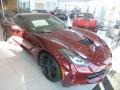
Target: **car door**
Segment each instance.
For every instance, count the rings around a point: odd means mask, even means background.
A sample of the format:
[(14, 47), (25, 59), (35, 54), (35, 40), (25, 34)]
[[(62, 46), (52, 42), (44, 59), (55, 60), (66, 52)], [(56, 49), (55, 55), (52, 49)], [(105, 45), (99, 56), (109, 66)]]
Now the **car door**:
[(12, 36), (15, 36), (13, 37), (16, 42), (23, 46), (27, 49), (29, 49), (33, 48), (33, 47), (32, 43), (27, 39), (29, 38), (25, 38), (26, 33), (29, 34), (29, 31), (26, 30), (25, 22), (23, 17), (21, 16), (16, 16), (14, 19), (14, 20), (16, 24), (13, 28), (12, 26)]
[[(35, 48), (36, 47), (42, 48), (44, 46), (40, 37), (39, 37), (36, 35), (36, 32), (33, 31), (32, 28), (27, 24), (27, 22), (26, 23), (25, 25), (26, 25), (26, 31), (24, 32), (24, 36), (23, 36), (25, 40), (26, 40), (31, 43), (33, 46), (31, 49)], [(41, 34), (42, 37), (42, 34)], [(27, 21), (27, 20), (26, 20)]]
[(25, 30), (24, 22), (22, 17), (20, 16), (15, 16), (13, 19), (15, 23), (16, 24), (12, 26), (12, 36), (17, 36), (22, 38), (23, 35)]

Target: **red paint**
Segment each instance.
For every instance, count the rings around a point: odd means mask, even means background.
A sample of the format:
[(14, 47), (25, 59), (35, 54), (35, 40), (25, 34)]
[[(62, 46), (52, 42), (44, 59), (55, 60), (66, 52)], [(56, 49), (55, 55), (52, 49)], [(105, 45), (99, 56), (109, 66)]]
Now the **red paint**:
[[(52, 55), (53, 55), (59, 64), (61, 68), (62, 74), (64, 75), (63, 82), (65, 84), (71, 84), (69, 85), (78, 84), (84, 84), (93, 83), (97, 83), (103, 80), (106, 75), (111, 67), (111, 52), (106, 43), (95, 34), (89, 31), (83, 29), (73, 28), (70, 30), (59, 30), (54, 32), (48, 33), (33, 33), (21, 28), (12, 28), (12, 36), (17, 36), (22, 38), (23, 39), (23, 43), (21, 45), (34, 55), (34, 57), (38, 57), (39, 52), (43, 51), (43, 50), (48, 52)], [(81, 53), (87, 57), (85, 60), (86, 60), (87, 64), (87, 66), (81, 66), (75, 65), (65, 58), (58, 50), (62, 48), (65, 48), (76, 52)], [(81, 43), (80, 44), (80, 40), (85, 37), (86, 37), (90, 39), (94, 42), (92, 45), (88, 46), (85, 45)], [(100, 72), (104, 70), (106, 71), (102, 74), (97, 76), (91, 79), (87, 77), (91, 76), (93, 73), (95, 76), (95, 73), (102, 73)], [(20, 42), (18, 41), (17, 41), (18, 43)]]
[(97, 32), (97, 20), (93, 19), (89, 19), (79, 18), (77, 17), (73, 19), (73, 27), (83, 28), (94, 32)]

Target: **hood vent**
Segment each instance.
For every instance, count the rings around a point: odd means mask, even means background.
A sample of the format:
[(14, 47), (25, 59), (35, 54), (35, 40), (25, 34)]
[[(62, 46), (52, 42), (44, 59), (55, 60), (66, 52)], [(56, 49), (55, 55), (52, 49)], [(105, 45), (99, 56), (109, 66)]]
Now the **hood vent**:
[(86, 36), (84, 39), (80, 40), (80, 44), (81, 43), (88, 46), (93, 44), (94, 42), (88, 38)]

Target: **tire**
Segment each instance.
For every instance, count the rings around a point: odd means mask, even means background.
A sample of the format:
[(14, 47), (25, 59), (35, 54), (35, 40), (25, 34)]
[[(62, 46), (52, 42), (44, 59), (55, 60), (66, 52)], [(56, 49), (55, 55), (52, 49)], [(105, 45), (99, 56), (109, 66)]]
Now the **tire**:
[(8, 39), (8, 35), (7, 31), (4, 30), (3, 33), (3, 38), (6, 42)]
[(56, 82), (61, 80), (61, 71), (59, 66), (55, 59), (53, 58), (54, 57), (49, 54), (50, 53), (43, 52), (41, 53), (40, 54), (38, 60), (38, 64), (41, 66), (43, 74), (44, 74), (47, 79), (53, 82)]
[(114, 46), (118, 47), (120, 44), (120, 38), (118, 36), (115, 41), (116, 45)]
[(110, 37), (108, 35), (108, 32), (106, 32), (105, 36), (106, 34), (106, 37)]

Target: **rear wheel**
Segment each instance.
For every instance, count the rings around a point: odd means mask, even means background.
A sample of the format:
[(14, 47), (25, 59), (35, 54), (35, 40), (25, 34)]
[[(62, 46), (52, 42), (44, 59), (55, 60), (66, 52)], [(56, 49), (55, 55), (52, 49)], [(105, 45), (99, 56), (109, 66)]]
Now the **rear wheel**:
[(4, 30), (3, 33), (3, 38), (6, 42), (7, 41), (9, 37), (8, 34), (6, 30)]
[(108, 37), (108, 32), (106, 32), (106, 36)]
[(60, 68), (58, 64), (53, 57), (49, 54), (45, 52), (44, 52), (39, 55), (38, 62), (42, 69), (43, 74), (44, 74), (47, 79), (53, 82), (56, 82), (61, 80), (61, 72)]

